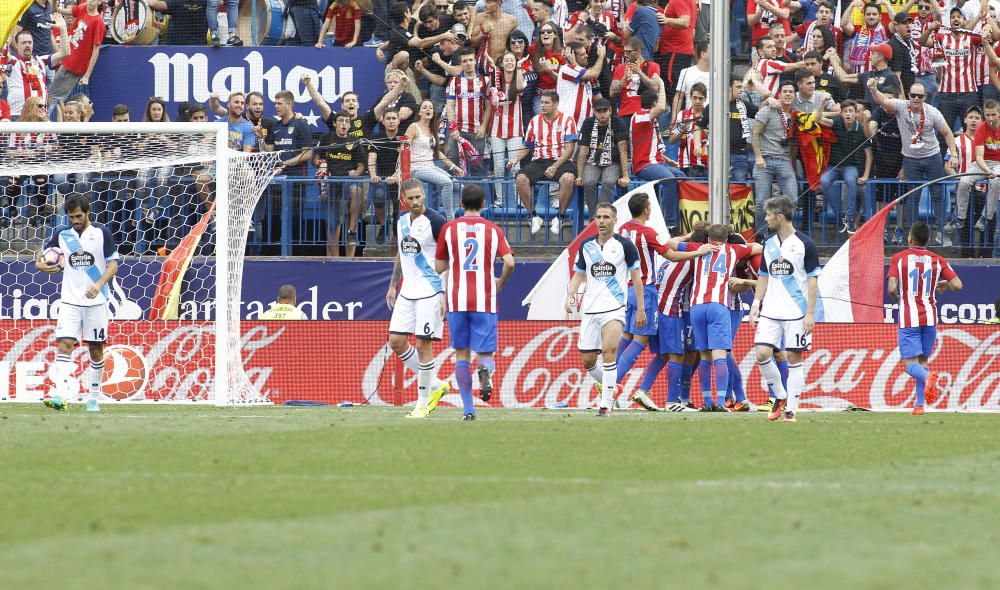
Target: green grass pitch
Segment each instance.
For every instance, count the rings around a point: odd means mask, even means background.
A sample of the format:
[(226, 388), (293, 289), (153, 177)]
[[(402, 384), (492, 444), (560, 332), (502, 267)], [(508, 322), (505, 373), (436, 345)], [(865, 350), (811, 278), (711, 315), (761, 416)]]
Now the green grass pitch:
[(460, 422), (457, 410), (443, 408), (424, 421), (403, 420), (400, 408), (284, 408), (220, 409), (212, 407), (114, 406), (89, 416), (78, 403), (62, 414), (39, 406), (0, 405), (0, 589), (492, 588), (641, 588), (884, 589), (1000, 588), (996, 556), (1000, 534), (1000, 417), (993, 415), (801, 414), (797, 424), (767, 423), (764, 415), (689, 415), (616, 412), (610, 420), (598, 420), (591, 412), (483, 410), (475, 423)]

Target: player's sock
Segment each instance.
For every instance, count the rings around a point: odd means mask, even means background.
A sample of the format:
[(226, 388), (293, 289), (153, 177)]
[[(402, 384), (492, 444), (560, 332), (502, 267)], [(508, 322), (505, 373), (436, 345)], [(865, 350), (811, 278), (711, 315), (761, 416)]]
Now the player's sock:
[(419, 375), (420, 364), (416, 349), (411, 346), (399, 356), (400, 360), (404, 363), (404, 365), (414, 373)]
[(773, 358), (769, 358), (764, 363), (758, 362), (761, 372), (775, 398), (780, 399), (785, 399), (787, 395), (786, 391), (781, 382), (782, 381), (780, 372)]
[(492, 354), (487, 354), (478, 356), (478, 367), (486, 367), (491, 375), (495, 372), (495, 362), (494, 358)]
[(418, 392), (417, 407), (427, 408), (431, 391), (436, 382), (435, 369), (435, 362), (432, 360), (427, 363), (420, 363), (418, 373)]
[(90, 373), (90, 379), (88, 391), (88, 399), (97, 400), (100, 390), (101, 383), (103, 379), (103, 372), (105, 364), (104, 358), (99, 361), (91, 361)]
[(628, 345), (624, 352), (619, 354), (617, 362), (617, 381), (621, 382), (634, 365), (645, 348), (645, 344), (633, 340)]
[(789, 365), (788, 392), (787, 411), (795, 412), (798, 408), (799, 400), (804, 384), (804, 370), (802, 364), (801, 363), (794, 365)]
[(458, 384), (463, 406), (463, 414), (476, 414), (472, 393), (472, 376), (469, 361), (465, 360), (456, 361), (455, 368), (455, 377)]
[(681, 363), (680, 388), (680, 392), (679, 394), (681, 403), (690, 403), (691, 396), (690, 393), (692, 377), (695, 366), (687, 363)]
[[(654, 355), (646, 367), (642, 381), (639, 387), (642, 391), (649, 392), (666, 363), (659, 355)], [(668, 381), (669, 379), (669, 370), (668, 372)]]
[(595, 362), (594, 366), (587, 368), (588, 374), (594, 379), (595, 383), (602, 386), (603, 380), (603, 369), (600, 363)]
[(73, 363), (70, 355), (58, 353), (56, 357), (55, 369), (56, 369), (53, 381), (56, 383), (56, 393), (59, 395), (69, 395), (68, 386), (68, 382), (73, 369)]
[(735, 402), (743, 402), (747, 399), (744, 387), (743, 379), (737, 362), (734, 355), (731, 352), (727, 357), (729, 372), (729, 380), (730, 386), (735, 397)]
[(675, 362), (669, 362), (667, 369), (668, 393), (667, 403), (675, 403), (679, 402), (681, 395), (681, 376), (683, 369), (683, 364)]
[(787, 392), (788, 388), (789, 368), (789, 364), (787, 359), (782, 361), (775, 361), (780, 374), (780, 381), (783, 389)]
[(924, 395), (926, 382), (929, 372), (927, 368), (915, 361), (912, 361), (905, 366), (905, 372), (914, 378), (916, 382), (916, 398), (914, 406), (918, 406), (925, 405), (925, 400)]
[(724, 405), (725, 401), (725, 389), (728, 385), (729, 379), (728, 365), (727, 361), (724, 357), (723, 359), (716, 359), (713, 361), (714, 375), (714, 390), (717, 394), (718, 401), (719, 405)]
[(709, 360), (701, 360), (698, 366), (698, 375), (703, 397), (703, 402), (705, 406), (711, 406), (715, 405), (712, 395), (711, 379), (712, 371), (712, 362)]
[(617, 368), (616, 363), (612, 362), (603, 365), (601, 407), (604, 408), (610, 408), (612, 404), (617, 388), (617, 380), (616, 382)]
[(627, 349), (632, 343), (632, 340), (621, 337), (619, 343), (616, 353), (616, 364), (621, 362), (622, 356)]

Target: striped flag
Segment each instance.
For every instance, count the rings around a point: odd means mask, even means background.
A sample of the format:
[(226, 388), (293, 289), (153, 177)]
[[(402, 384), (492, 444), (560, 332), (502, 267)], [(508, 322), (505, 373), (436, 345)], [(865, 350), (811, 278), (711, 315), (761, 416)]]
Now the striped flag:
[(886, 205), (864, 224), (838, 250), (824, 267), (818, 281), (818, 294), (814, 318), (818, 322), (841, 323), (882, 323), (884, 319), (883, 303), (885, 254), (883, 237), (887, 217), (899, 200)]
[[(179, 318), (179, 306), (184, 276), (213, 215), (215, 208), (214, 202), (188, 235), (184, 237), (180, 244), (164, 261), (151, 306), (149, 316), (149, 320), (175, 320)], [(224, 272), (224, 269), (217, 268), (215, 272)], [(225, 243), (220, 246), (225, 248)]]

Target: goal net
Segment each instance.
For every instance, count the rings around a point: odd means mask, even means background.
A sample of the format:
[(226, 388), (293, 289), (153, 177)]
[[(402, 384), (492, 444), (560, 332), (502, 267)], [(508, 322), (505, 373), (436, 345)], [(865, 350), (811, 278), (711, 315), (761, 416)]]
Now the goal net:
[[(239, 308), (245, 247), (255, 205), (273, 175), (277, 153), (239, 153), (229, 149), (226, 123), (0, 123), (0, 367), (0, 400), (33, 402), (55, 392), (56, 329), (60, 313), (63, 272), (52, 275), (36, 270), (35, 262), (57, 231), (71, 229), (62, 204), (69, 195), (82, 195), (91, 203), (90, 222), (108, 228), (119, 257), (119, 269), (103, 294), (109, 308), (102, 387), (103, 401), (207, 402), (221, 405), (269, 402), (242, 368)], [(68, 391), (71, 400), (82, 396), (81, 379), (92, 363), (87, 345), (74, 347)], [(63, 251), (65, 265), (86, 265), (88, 256)], [(100, 335), (83, 334), (83, 341)]]

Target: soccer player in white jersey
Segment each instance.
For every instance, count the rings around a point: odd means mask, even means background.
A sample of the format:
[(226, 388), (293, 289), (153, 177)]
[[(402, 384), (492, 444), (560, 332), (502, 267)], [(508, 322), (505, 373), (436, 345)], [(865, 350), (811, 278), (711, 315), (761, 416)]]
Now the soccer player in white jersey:
[[(387, 305), (392, 311), (389, 329), (389, 345), (409, 369), (418, 375), (418, 398), (415, 406), (406, 418), (424, 418), (435, 409), (442, 396), (449, 390), (448, 384), (437, 377), (433, 351), (433, 341), (441, 339), (443, 327), (443, 280), (434, 267), (434, 256), (437, 246), (437, 239), (446, 220), (441, 214), (425, 206), (423, 185), (419, 180), (412, 178), (402, 182), (401, 189), (404, 200), (409, 210), (401, 213), (397, 223), (397, 249), (392, 276), (386, 296)], [(415, 335), (416, 351), (409, 343), (409, 335)], [(397, 287), (400, 277), (404, 278), (402, 287), (397, 296)]]
[[(766, 241), (753, 301), (750, 312), (750, 322), (757, 322), (755, 337), (756, 357), (762, 373), (777, 399), (767, 418), (771, 421), (781, 418), (786, 422), (795, 422), (799, 398), (803, 388), (805, 378), (802, 362), (803, 353), (811, 348), (811, 334), (815, 325), (814, 314), (820, 269), (817, 249), (811, 238), (796, 230), (792, 222), (796, 204), (790, 197), (783, 195), (765, 201), (765, 217), (769, 230), (775, 233)], [(783, 337), (789, 363), (788, 391), (782, 386), (780, 373), (773, 358), (775, 350), (781, 349)]]
[[(71, 194), (66, 198), (64, 209), (71, 225), (57, 226), (43, 249), (60, 248), (65, 254), (65, 268), (62, 279), (60, 311), (55, 334), (59, 346), (52, 379), (56, 384), (56, 395), (47, 397), (43, 400), (46, 406), (56, 409), (65, 409), (70, 377), (74, 367), (71, 355), (75, 346), (81, 341), (87, 343), (91, 360), (86, 408), (89, 413), (100, 411), (98, 399), (104, 368), (104, 346), (108, 336), (109, 317), (108, 300), (110, 292), (108, 284), (117, 272), (119, 256), (111, 233), (105, 226), (90, 222), (90, 202), (81, 194)], [(34, 264), (37, 270), (54, 275), (63, 270), (59, 265), (48, 265), (38, 253)]]
[[(492, 375), (495, 369), (494, 355), (498, 345), (498, 315), (497, 296), (513, 272), (515, 265), (514, 256), (502, 229), (482, 217), (481, 212), (485, 204), (485, 193), (481, 185), (471, 184), (463, 187), (462, 198), (463, 216), (448, 222), (442, 230), (437, 248), (435, 264), (439, 273), (448, 272), (446, 293), (450, 342), (455, 351), (455, 376), (463, 404), (463, 421), (476, 420), (476, 412), (472, 395), (471, 350), (477, 353), (477, 368), (482, 400), (489, 401), (492, 390)], [(503, 269), (499, 278), (495, 277), (494, 271), (497, 259), (502, 259)]]
[[(645, 291), (642, 279), (638, 249), (631, 240), (615, 233), (616, 210), (609, 202), (602, 202), (597, 205), (594, 218), (599, 232), (581, 243), (568, 289), (568, 296), (565, 307), (571, 314), (576, 307), (577, 290), (586, 282), (586, 288), (580, 308), (582, 316), (578, 346), (584, 367), (597, 383), (602, 384), (598, 416), (609, 417), (617, 380), (617, 350), (625, 322), (627, 298), (626, 294), (630, 280), (634, 288), (636, 307), (634, 324), (637, 329), (643, 329), (648, 321), (644, 299)], [(603, 354), (603, 367), (597, 363), (597, 353)]]

